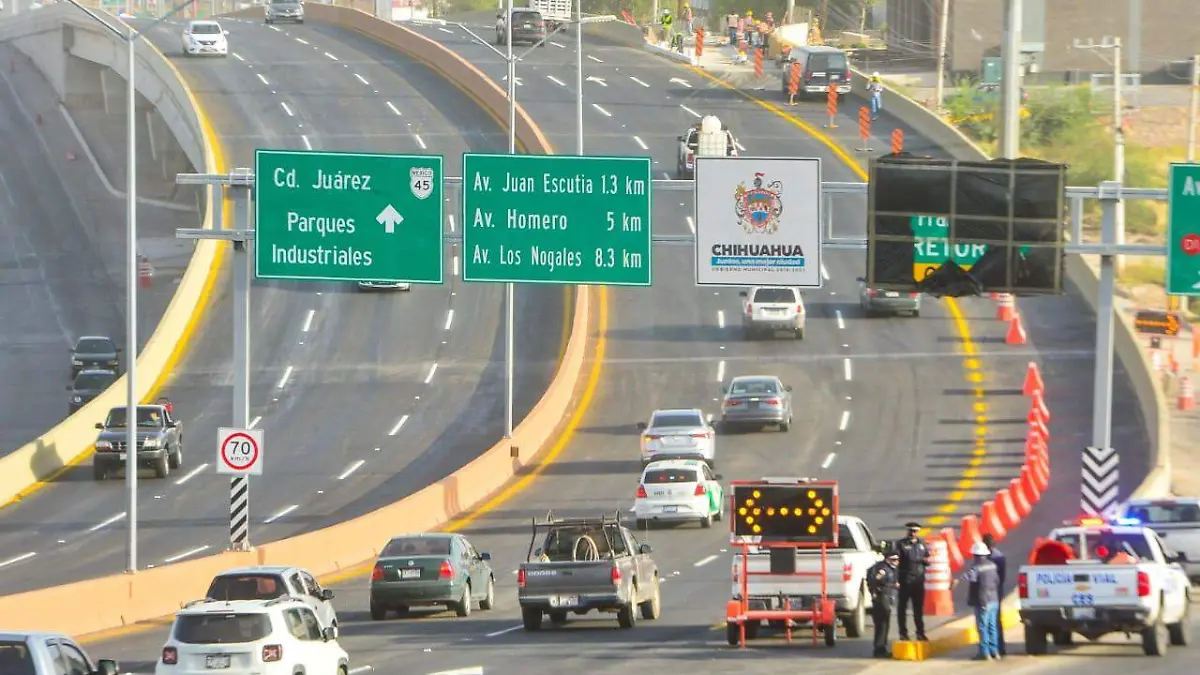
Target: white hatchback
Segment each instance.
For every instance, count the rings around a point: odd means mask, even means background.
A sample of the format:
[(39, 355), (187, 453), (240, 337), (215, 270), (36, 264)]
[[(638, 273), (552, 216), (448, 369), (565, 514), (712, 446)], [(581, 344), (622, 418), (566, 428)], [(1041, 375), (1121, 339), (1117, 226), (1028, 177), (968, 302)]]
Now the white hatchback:
[(282, 597), (271, 600), (225, 601), (204, 600), (190, 603), (176, 614), (169, 636), (155, 668), (156, 675), (211, 675), (215, 672), (225, 675), (293, 675), (299, 673), (347, 675), (350, 668), (348, 655), (337, 642), (337, 627), (322, 625), (315, 612), (299, 598)]
[(181, 51), (186, 56), (210, 55), (227, 56), (229, 52), (227, 37), (230, 31), (223, 29), (219, 23), (209, 20), (198, 20), (189, 22), (185, 27), (181, 37)]
[(714, 520), (722, 520), (725, 510), (725, 501), (719, 475), (715, 475), (707, 464), (700, 460), (663, 460), (650, 463), (642, 473), (633, 508), (638, 529), (645, 529), (652, 521), (677, 522), (695, 521), (705, 528), (711, 527)]

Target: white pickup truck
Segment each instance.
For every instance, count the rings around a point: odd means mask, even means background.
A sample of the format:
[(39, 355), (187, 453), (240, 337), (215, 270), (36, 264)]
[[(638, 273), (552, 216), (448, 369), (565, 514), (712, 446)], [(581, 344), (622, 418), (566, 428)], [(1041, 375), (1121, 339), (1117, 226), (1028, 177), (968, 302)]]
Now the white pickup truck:
[(1121, 507), (1117, 519), (1118, 524), (1142, 525), (1153, 529), (1168, 547), (1175, 551), (1187, 555), (1182, 564), (1192, 584), (1200, 583), (1200, 497), (1175, 497), (1158, 499), (1132, 499)]
[(1024, 625), (1026, 652), (1033, 655), (1046, 653), (1049, 636), (1058, 645), (1070, 645), (1075, 632), (1092, 641), (1111, 633), (1139, 634), (1144, 654), (1152, 656), (1163, 655), (1169, 644), (1184, 646), (1190, 642), (1190, 587), (1177, 553), (1166, 548), (1154, 531), (1143, 527), (1087, 523), (1083, 525), (1059, 528), (1051, 532), (1050, 539), (1064, 543), (1073, 550), (1074, 558), (1057, 565), (1027, 565), (1020, 567), (1018, 577), (1021, 619)]
[[(847, 637), (856, 638), (866, 634), (867, 614), (872, 604), (866, 581), (867, 571), (883, 557), (876, 549), (876, 543), (865, 523), (858, 517), (839, 515), (838, 547), (826, 550), (826, 596), (835, 603), (837, 613), (846, 629)], [(820, 596), (821, 582), (818, 576), (770, 575), (770, 553), (765, 549), (751, 548), (748, 563), (751, 573), (747, 581), (748, 606), (753, 610), (782, 609), (784, 600), (790, 600), (793, 606), (810, 607)], [(821, 572), (821, 555), (818, 550), (796, 549), (796, 572)], [(742, 559), (740, 551), (733, 556), (733, 575), (732, 598), (741, 599), (740, 575)]]
[(573, 17), (573, 10), (572, 0), (531, 0), (530, 7), (539, 11), (548, 25), (548, 30), (552, 31), (563, 25), (570, 23)]

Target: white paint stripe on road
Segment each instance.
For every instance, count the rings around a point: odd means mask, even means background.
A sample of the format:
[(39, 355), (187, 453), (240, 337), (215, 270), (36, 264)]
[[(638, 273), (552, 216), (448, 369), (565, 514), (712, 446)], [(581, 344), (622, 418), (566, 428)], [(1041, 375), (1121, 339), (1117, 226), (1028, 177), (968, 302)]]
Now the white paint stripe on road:
[(363, 459), (359, 459), (347, 467), (341, 474), (336, 477), (338, 481), (344, 480), (364, 465), (366, 461)]
[(307, 150), (312, 150), (313, 147), (310, 141), (306, 135), (301, 135), (302, 142)]
[(716, 560), (718, 556), (714, 554), (706, 557), (692, 564), (695, 567), (701, 567)]
[(485, 634), (485, 637), (489, 638), (494, 637), (519, 630), (523, 629), (523, 625), (518, 625), (512, 627), (500, 630)]
[(552, 75), (547, 75), (547, 79), (561, 86), (565, 87), (566, 85), (564, 82)]
[(845, 329), (845, 325), (844, 318), (840, 309), (835, 311), (835, 316), (838, 329)]
[(701, 115), (687, 106), (682, 104), (679, 106), (685, 111), (694, 116), (698, 118), (702, 116)]
[(309, 309), (302, 327), (302, 332), (306, 333), (310, 331), (313, 321), (315, 317), (315, 309)]
[(401, 113), (394, 105), (394, 104), (389, 101), (384, 104), (395, 114), (399, 116)]
[(820, 271), (822, 278), (827, 282), (830, 278), (829, 274), (823, 263), (822, 263), (820, 267)]
[(725, 361), (723, 360), (718, 363), (717, 376), (717, 382), (723, 382), (725, 374)]
[(0, 568), (6, 567), (29, 559), (37, 555), (37, 552), (28, 552), (0, 562)]
[(718, 327), (723, 329), (725, 326), (725, 317), (724, 310), (718, 310), (717, 315)]
[(634, 135), (633, 138), (638, 145), (644, 150), (648, 150), (649, 149), (646, 143), (638, 136)]
[(261, 420), (263, 416), (259, 415), (252, 419), (249, 424), (249, 428), (255, 428)]
[(409, 418), (409, 415), (403, 415), (397, 422), (394, 426), (388, 433), (389, 436), (395, 436), (401, 429), (405, 425)]
[(264, 524), (269, 524), (282, 518), (299, 508), (299, 505), (294, 504), (284, 508), (264, 520)]
[(357, 79), (363, 84), (369, 86), (370, 86), (370, 84), (362, 75), (355, 73), (354, 76)]
[(414, 138), (417, 143), (420, 147), (423, 150), (427, 149), (427, 145), (423, 140), (420, 135), (414, 134)]
[(597, 104), (593, 102), (592, 106), (599, 112), (607, 117), (612, 117), (612, 114)]
[(600, 59), (591, 55), (587, 55), (587, 59), (588, 58), (593, 61), (598, 63), (602, 63), (604, 62)]
[(821, 469), (828, 469), (833, 463), (836, 457), (836, 453), (829, 453), (821, 465)]
[(852, 373), (851, 358), (844, 358), (844, 379), (848, 381), (852, 381)]
[(167, 558), (162, 561), (165, 563), (173, 563), (183, 559), (200, 553), (210, 548), (210, 545), (204, 545), (183, 552)]
[(696, 230), (695, 227), (695, 222), (692, 216), (685, 216), (685, 220), (688, 225), (690, 230), (694, 234)]
[(454, 314), (454, 310), (449, 308), (446, 318), (444, 326), (444, 330), (450, 330), (453, 322)]
[(335, 61), (336, 61), (340, 60), (335, 56), (328, 52), (324, 52), (324, 55), (331, 59)]
[(259, 73), (260, 74), (256, 74), (259, 80), (265, 85), (269, 86), (269, 82), (268, 81), (263, 74)]
[(839, 431), (845, 431), (848, 425), (850, 418), (850, 411), (846, 410), (847, 411), (843, 411), (839, 425)]
[(424, 380), (424, 384), (430, 384), (438, 368), (438, 364), (436, 362), (431, 365), (430, 369)]
[(631, 80), (644, 87), (649, 88), (650, 86), (649, 84), (634, 76), (630, 76)]
[(196, 467), (180, 478), (175, 481), (175, 485), (182, 485), (184, 484), (202, 472), (208, 467), (208, 462)]
[(125, 512), (121, 512), (91, 527), (87, 531), (88, 533), (92, 533), (104, 528), (126, 517), (127, 513)]
[(286, 385), (290, 378), (293, 372), (293, 367), (289, 365), (286, 368), (282, 376), (277, 384), (277, 389), (283, 389)]
[(290, 107), (288, 106), (286, 102), (281, 101), (280, 104), (288, 115), (294, 117), (294, 113)]

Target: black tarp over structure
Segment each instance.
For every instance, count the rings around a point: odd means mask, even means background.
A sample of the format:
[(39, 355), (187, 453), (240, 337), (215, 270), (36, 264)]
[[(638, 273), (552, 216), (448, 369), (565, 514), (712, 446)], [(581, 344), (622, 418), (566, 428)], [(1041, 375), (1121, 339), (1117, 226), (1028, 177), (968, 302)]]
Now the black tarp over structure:
[(1062, 293), (1064, 250), (1066, 165), (1030, 159), (967, 162), (899, 154), (875, 158), (870, 165), (867, 225), (867, 283), (871, 288), (956, 297), (993, 293), (1041, 295)]

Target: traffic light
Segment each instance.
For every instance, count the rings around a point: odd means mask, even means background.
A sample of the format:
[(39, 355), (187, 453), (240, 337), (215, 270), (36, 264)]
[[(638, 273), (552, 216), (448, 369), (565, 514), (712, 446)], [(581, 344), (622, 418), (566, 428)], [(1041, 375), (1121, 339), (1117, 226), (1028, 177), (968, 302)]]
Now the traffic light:
[(775, 485), (734, 486), (734, 536), (761, 537), (762, 543), (779, 542), (826, 544), (837, 545), (837, 519), (836, 488), (831, 485)]

